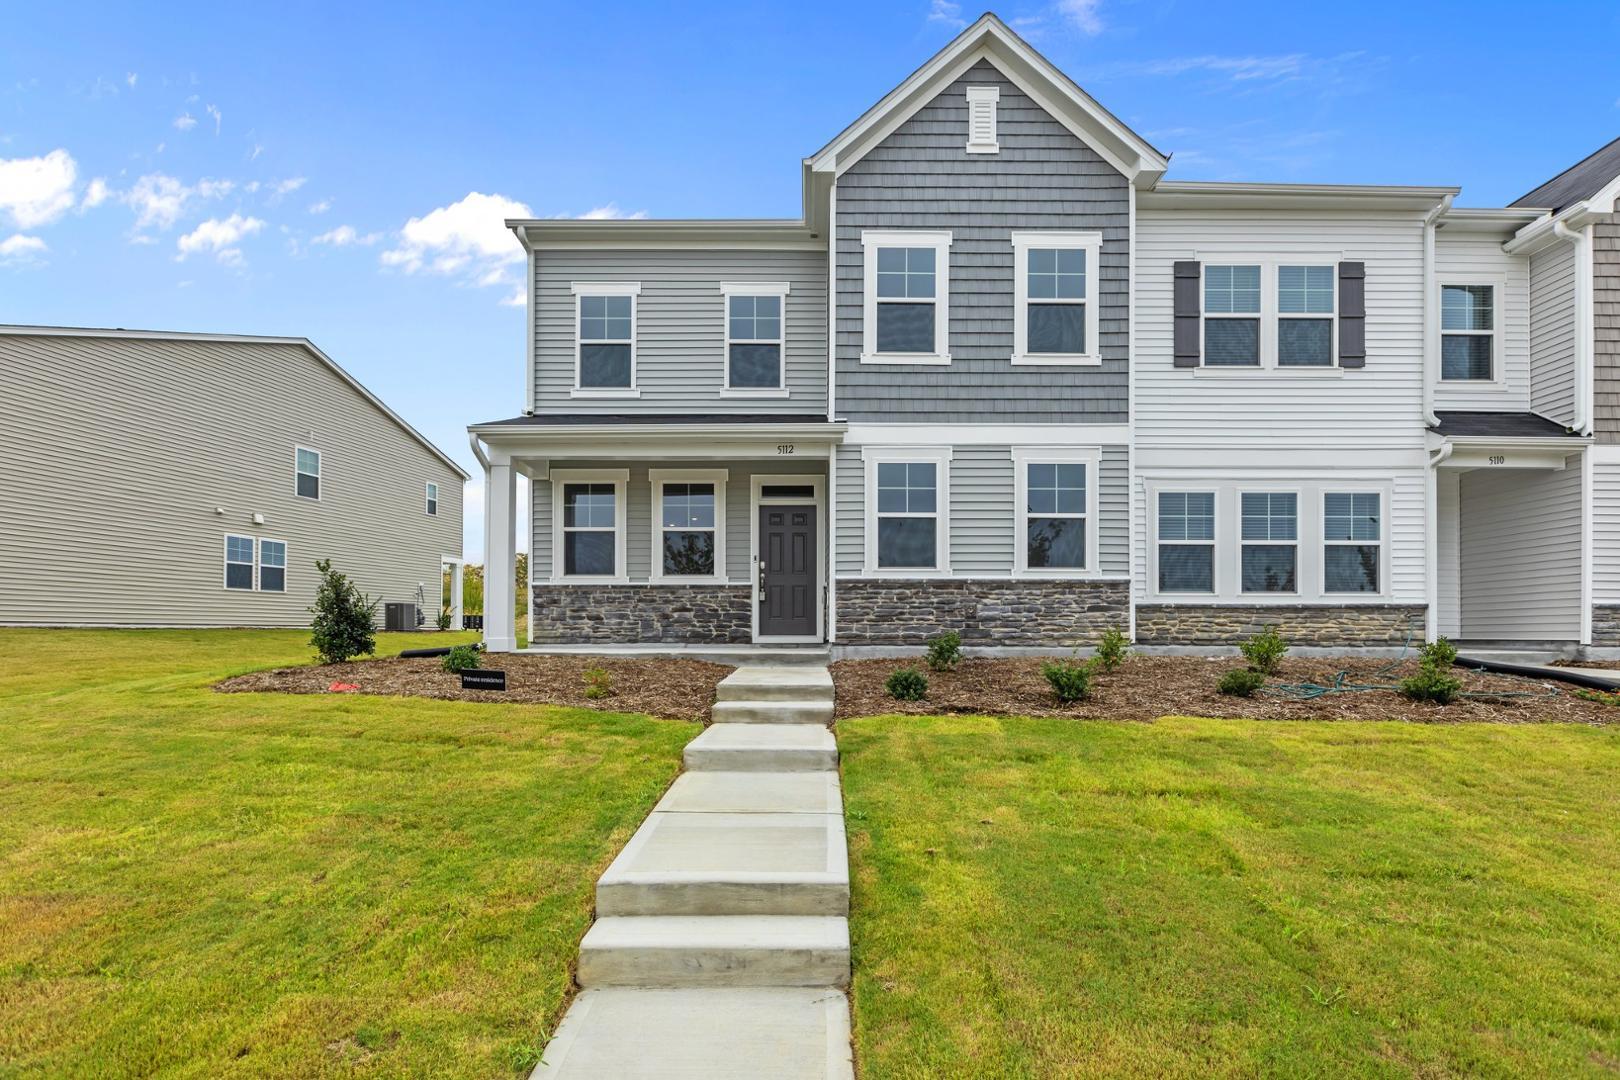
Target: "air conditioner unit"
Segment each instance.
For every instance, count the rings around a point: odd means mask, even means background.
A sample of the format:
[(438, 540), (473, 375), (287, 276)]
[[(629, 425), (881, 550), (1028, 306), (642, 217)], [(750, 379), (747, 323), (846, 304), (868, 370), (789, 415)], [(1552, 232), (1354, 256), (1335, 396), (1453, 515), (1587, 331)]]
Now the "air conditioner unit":
[(385, 606), (385, 624), (384, 629), (388, 631), (411, 631), (417, 629), (417, 605), (409, 602), (387, 602)]

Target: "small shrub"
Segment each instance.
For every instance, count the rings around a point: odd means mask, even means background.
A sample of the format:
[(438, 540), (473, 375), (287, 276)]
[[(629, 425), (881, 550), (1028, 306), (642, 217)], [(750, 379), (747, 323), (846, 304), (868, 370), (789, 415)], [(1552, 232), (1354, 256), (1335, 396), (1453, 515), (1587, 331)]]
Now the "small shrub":
[(930, 669), (937, 672), (953, 669), (961, 661), (961, 638), (958, 632), (952, 630), (943, 632), (927, 641), (927, 663)]
[(1443, 670), (1425, 663), (1417, 674), (1401, 681), (1400, 692), (1407, 698), (1417, 701), (1429, 701), (1443, 705), (1450, 703), (1461, 689), (1461, 680)]
[(582, 676), (585, 686), (584, 695), (589, 699), (596, 700), (610, 696), (612, 692), (612, 674), (606, 670), (601, 668), (586, 669)]
[(1068, 704), (1082, 700), (1087, 697), (1092, 673), (1091, 666), (1073, 660), (1047, 662), (1042, 665), (1041, 672), (1052, 688), (1059, 703)]
[(1260, 633), (1253, 636), (1241, 645), (1241, 652), (1254, 670), (1266, 675), (1274, 675), (1289, 646), (1286, 640), (1278, 631), (1276, 625), (1268, 626)]
[(909, 666), (895, 670), (885, 682), (885, 688), (891, 697), (904, 701), (920, 701), (926, 694), (928, 683), (927, 677), (920, 671)]
[(1248, 668), (1240, 668), (1227, 671), (1220, 678), (1217, 687), (1219, 694), (1247, 698), (1251, 697), (1265, 685), (1266, 677), (1261, 672)]
[(447, 631), (451, 628), (453, 620), (452, 613), (449, 608), (442, 608), (436, 618), (436, 626), (439, 631)]
[(1620, 707), (1620, 693), (1601, 691), (1588, 688), (1575, 688), (1571, 692), (1579, 698), (1599, 704), (1611, 707)]
[(358, 655), (374, 654), (375, 649), (375, 632), (373, 617), (377, 603), (367, 596), (345, 575), (332, 569), (330, 560), (320, 560), (315, 565), (321, 576), (314, 607), (309, 609), (313, 616), (311, 642), (323, 663), (342, 663)]
[(477, 645), (459, 645), (452, 648), (449, 653), (444, 656), (442, 666), (445, 671), (452, 673), (458, 673), (464, 670), (477, 669), (481, 661), (481, 653)]
[(1440, 671), (1450, 668), (1457, 661), (1458, 649), (1446, 638), (1442, 636), (1431, 643), (1424, 645), (1420, 651), (1420, 663), (1425, 667)]
[(1122, 664), (1129, 654), (1128, 639), (1125, 634), (1116, 628), (1109, 628), (1102, 633), (1095, 651), (1095, 656), (1103, 671), (1110, 672)]

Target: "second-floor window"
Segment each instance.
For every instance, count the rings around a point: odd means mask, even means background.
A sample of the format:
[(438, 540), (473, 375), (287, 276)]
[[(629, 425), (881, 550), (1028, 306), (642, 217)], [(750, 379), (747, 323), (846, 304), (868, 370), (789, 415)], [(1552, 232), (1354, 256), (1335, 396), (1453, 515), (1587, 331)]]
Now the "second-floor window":
[(1277, 361), (1279, 366), (1311, 366), (1330, 367), (1334, 364), (1335, 267), (1331, 265), (1279, 265), (1277, 270)]
[(786, 283), (726, 283), (721, 286), (726, 306), (726, 369), (725, 390), (739, 395), (785, 393), (784, 363), (785, 353), (785, 305), (790, 286)]
[(905, 363), (948, 364), (949, 287), (948, 254), (952, 234), (916, 231), (868, 232), (861, 234), (865, 252), (864, 319), (862, 361), (868, 363)]
[(633, 393), (636, 386), (635, 353), (636, 307), (640, 286), (635, 283), (573, 283), (577, 306), (576, 369), (576, 395)]
[(1490, 381), (1495, 377), (1494, 352), (1495, 308), (1494, 286), (1486, 284), (1442, 285), (1441, 321), (1442, 326), (1441, 376), (1444, 381)]
[(298, 446), (295, 450), (295, 492), (297, 496), (318, 500), (320, 496), (321, 480), (321, 456), (319, 452)]
[(1016, 270), (1013, 364), (1097, 364), (1101, 362), (1098, 338), (1097, 266), (1101, 248), (1101, 233), (1012, 233)]
[(426, 482), (425, 503), (426, 514), (430, 516), (437, 516), (439, 495), (438, 485), (433, 482)]
[(1257, 265), (1211, 265), (1204, 266), (1204, 363), (1208, 366), (1260, 366), (1261, 267)]

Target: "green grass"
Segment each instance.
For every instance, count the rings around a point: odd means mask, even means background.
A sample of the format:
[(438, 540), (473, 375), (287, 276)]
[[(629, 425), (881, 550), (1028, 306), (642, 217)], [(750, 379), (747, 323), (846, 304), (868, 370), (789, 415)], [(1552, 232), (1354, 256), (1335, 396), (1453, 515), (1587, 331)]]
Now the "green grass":
[[(511, 1076), (531, 1067), (562, 1010), (578, 940), (589, 921), (594, 880), (675, 774), (692, 725), (593, 711), (352, 696), (219, 695), (206, 687), (226, 675), (308, 660), (307, 633), (272, 631), (0, 631), (0, 997), (0, 1075)], [(382, 651), (473, 639), (459, 635), (380, 635)]]
[(1614, 1075), (1620, 1056), (1620, 731), (1582, 727), (1166, 720), (1152, 724), (952, 718), (878, 718), (839, 723), (852, 861), (856, 1044), (863, 1077), (1045, 1077), (1071, 1075), (1294, 1076)]

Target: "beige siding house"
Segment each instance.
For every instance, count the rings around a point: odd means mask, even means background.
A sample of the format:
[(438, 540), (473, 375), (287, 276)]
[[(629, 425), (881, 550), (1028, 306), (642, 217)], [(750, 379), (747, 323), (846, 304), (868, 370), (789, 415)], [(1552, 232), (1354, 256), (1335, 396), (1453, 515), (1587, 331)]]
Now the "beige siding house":
[(378, 601), (419, 604), (430, 627), (440, 607), (444, 571), (460, 582), (464, 471), (306, 339), (0, 326), (0, 463), (8, 482), (0, 519), (0, 625), (229, 627), (306, 625), (317, 585), (316, 560), (329, 559)]

